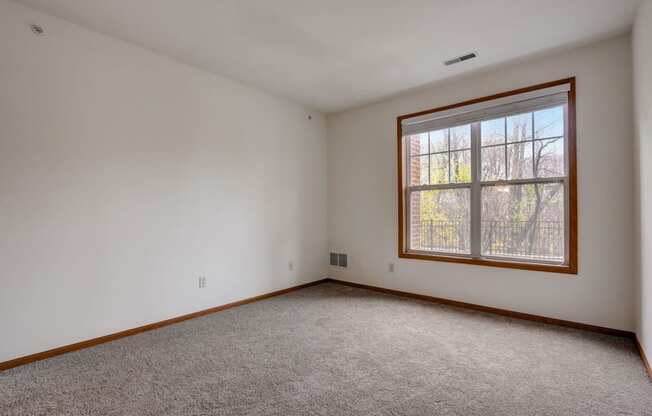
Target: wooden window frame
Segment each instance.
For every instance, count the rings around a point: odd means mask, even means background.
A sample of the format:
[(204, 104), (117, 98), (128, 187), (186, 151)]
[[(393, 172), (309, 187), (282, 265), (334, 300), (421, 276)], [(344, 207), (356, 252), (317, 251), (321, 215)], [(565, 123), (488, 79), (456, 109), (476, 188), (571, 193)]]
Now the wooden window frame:
[[(398, 204), (398, 258), (448, 262), (536, 271), (576, 275), (578, 271), (578, 242), (577, 181), (576, 128), (576, 100), (575, 77), (572, 77), (513, 90), (414, 113), (397, 116)], [(406, 249), (407, 236), (406, 231), (406, 188), (404, 170), (405, 149), (402, 131), (402, 120), (474, 104), (561, 85), (569, 84), (567, 108), (567, 156), (568, 170), (567, 174), (568, 186), (568, 216), (567, 220), (568, 238), (568, 253), (567, 262), (563, 264), (550, 264), (527, 261), (502, 260), (455, 255), (429, 254), (411, 252)]]

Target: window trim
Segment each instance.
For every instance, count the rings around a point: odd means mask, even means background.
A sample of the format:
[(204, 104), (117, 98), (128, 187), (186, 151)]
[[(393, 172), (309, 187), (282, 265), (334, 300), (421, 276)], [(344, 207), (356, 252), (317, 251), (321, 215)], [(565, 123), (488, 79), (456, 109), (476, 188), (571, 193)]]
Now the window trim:
[[(398, 258), (448, 262), (537, 271), (576, 275), (578, 271), (578, 242), (577, 181), (576, 130), (576, 104), (575, 77), (572, 77), (513, 90), (414, 113), (397, 116), (398, 201)], [(406, 214), (407, 192), (405, 173), (404, 168), (405, 148), (402, 131), (402, 120), (478, 103), (552, 87), (565, 84), (569, 84), (567, 108), (567, 156), (568, 170), (566, 178), (568, 189), (568, 228), (568, 258), (566, 264), (547, 264), (543, 262), (518, 261), (513, 259), (505, 260), (493, 257), (472, 258), (465, 255), (420, 252), (407, 250), (407, 218)], [(474, 181), (472, 186), (480, 186), (479, 181)]]

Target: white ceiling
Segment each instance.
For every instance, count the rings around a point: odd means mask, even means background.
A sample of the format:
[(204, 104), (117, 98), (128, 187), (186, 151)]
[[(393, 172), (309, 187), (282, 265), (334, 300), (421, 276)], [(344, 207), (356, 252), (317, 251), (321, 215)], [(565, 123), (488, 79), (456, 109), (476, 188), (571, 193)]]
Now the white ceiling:
[[(470, 71), (553, 49), (627, 32), (632, 24), (638, 0), (257, 0), (19, 0), (42, 11), (173, 57), (184, 62), (230, 77), (292, 99), (309, 107), (326, 112), (333, 112), (371, 102), (402, 91)], [(480, 58), (450, 67), (443, 66), (443, 60), (471, 51), (478, 52)]]

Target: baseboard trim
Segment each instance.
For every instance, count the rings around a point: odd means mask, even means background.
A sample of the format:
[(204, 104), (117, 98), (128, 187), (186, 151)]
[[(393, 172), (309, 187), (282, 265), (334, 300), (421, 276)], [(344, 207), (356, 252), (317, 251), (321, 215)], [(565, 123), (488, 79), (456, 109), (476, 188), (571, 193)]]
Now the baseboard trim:
[(632, 332), (563, 320), (475, 304), (408, 292), (330, 278), (325, 278), (319, 280), (226, 304), (184, 315), (99, 337), (6, 361), (0, 363), (0, 372), (5, 370), (54, 357), (70, 352), (92, 347), (98, 345), (199, 317), (211, 314), (239, 306), (274, 297), (305, 288), (326, 283), (332, 283), (352, 287), (370, 290), (382, 293), (467, 309), (524, 320), (571, 328), (632, 339), (636, 345), (648, 376), (652, 382), (652, 368), (649, 362), (636, 334)]
[(222, 305), (188, 314), (157, 322), (95, 338), (37, 353), (21, 357), (0, 363), (0, 371), (47, 359), (67, 353), (91, 347), (144, 332), (149, 331), (195, 318), (211, 314), (239, 306), (274, 297), (305, 288), (317, 285), (324, 283), (328, 279), (322, 279), (316, 281), (280, 290)]
[(365, 289), (388, 294), (416, 299), (461, 308), (484, 312), (518, 319), (538, 322), (558, 326), (572, 328), (609, 335), (628, 338), (636, 338), (633, 332), (603, 327), (541, 316), (475, 304), (442, 298), (385, 288), (335, 279), (329, 278), (325, 281), (347, 286)]
[(608, 335), (632, 339), (638, 350), (646, 372), (652, 383), (652, 368), (641, 345), (637, 336), (634, 332), (604, 327), (547, 317), (480, 305), (408, 292), (346, 281), (330, 278), (328, 278), (323, 281), (352, 287), (365, 289), (382, 293), (436, 303), (461, 308), (484, 312), (507, 317), (559, 326), (593, 332)]
[(645, 369), (650, 380), (652, 383), (652, 367), (651, 367), (641, 343), (640, 342), (638, 336), (635, 336), (634, 339), (636, 345), (638, 349), (640, 355), (645, 367)]

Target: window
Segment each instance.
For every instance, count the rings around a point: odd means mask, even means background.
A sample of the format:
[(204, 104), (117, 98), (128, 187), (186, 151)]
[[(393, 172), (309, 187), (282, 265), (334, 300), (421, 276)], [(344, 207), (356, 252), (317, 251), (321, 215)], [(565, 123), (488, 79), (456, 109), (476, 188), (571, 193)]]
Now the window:
[(423, 112), (398, 117), (399, 161), (399, 257), (468, 263), (576, 274), (577, 270), (577, 242), (574, 77)]

